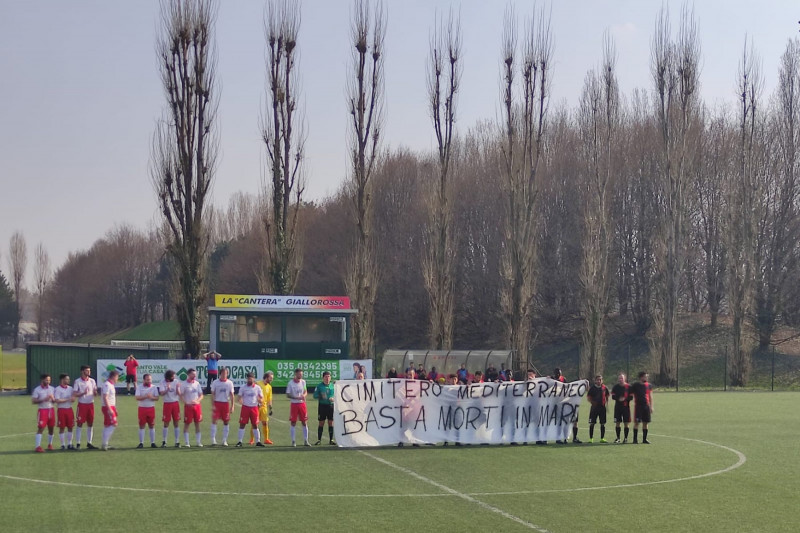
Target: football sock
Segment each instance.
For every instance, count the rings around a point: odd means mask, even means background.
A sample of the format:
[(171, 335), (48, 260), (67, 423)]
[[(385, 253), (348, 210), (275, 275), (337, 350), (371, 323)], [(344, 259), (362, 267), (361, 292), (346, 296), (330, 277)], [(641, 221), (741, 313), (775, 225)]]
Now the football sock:
[(296, 432), (296, 428), (295, 426), (291, 426), (290, 429), (290, 433), (292, 442), (293, 442), (297, 439), (295, 439)]
[(144, 436), (145, 432), (144, 429), (139, 429), (139, 436), (140, 444), (142, 444), (144, 440)]
[(318, 440), (322, 440), (323, 428), (322, 426), (319, 426), (318, 429)]
[(35, 437), (35, 445), (37, 448), (41, 446), (42, 435), (39, 433), (37, 433)]
[(87, 439), (86, 437), (87, 443), (91, 443), (93, 439), (93, 426), (92, 428), (91, 426), (87, 428)]
[(63, 433), (59, 433), (59, 437), (61, 446), (65, 446), (65, 436)]
[(165, 442), (166, 442), (168, 430), (167, 426), (162, 429), (162, 441)]
[(633, 440), (636, 441), (638, 440), (638, 429), (634, 428), (633, 433)]
[(577, 437), (578, 432), (578, 428), (573, 426), (573, 430), (572, 431), (573, 435), (573, 439), (576, 439)]
[(262, 433), (264, 437), (265, 440), (269, 440), (269, 426), (267, 425), (263, 425), (262, 428)]
[(53, 440), (54, 436), (53, 434), (49, 434), (48, 437), (48, 445), (52, 445)]
[(198, 445), (201, 444), (201, 433), (202, 432), (198, 431), (195, 434), (196, 442)]
[(155, 441), (155, 428), (150, 428), (149, 430), (149, 434), (151, 443), (154, 443)]
[(104, 427), (102, 434), (102, 442), (103, 446), (107, 446), (114, 431), (114, 426)]
[(72, 431), (68, 431), (67, 434), (67, 441), (69, 445), (72, 445), (73, 443), (73, 433)]
[(334, 433), (333, 430), (333, 426), (328, 425), (329, 440), (333, 440)]
[(308, 441), (309, 430), (307, 425), (304, 425), (303, 428), (303, 435), (304, 441)]
[(82, 431), (82, 427), (78, 427), (76, 431), (76, 443), (79, 444), (80, 444)]
[(594, 424), (590, 424), (589, 427), (589, 438), (591, 439), (593, 438), (594, 430)]
[(627, 439), (629, 434), (629, 427), (625, 427), (624, 430), (624, 438)]
[(253, 441), (255, 440), (255, 438), (252, 426), (250, 428), (250, 440)]
[(600, 431), (600, 435), (601, 439), (604, 439), (605, 437), (605, 425), (602, 425), (601, 423)]
[(642, 430), (643, 440), (647, 440), (648, 433), (648, 429), (644, 429)]
[[(616, 438), (619, 439), (621, 434), (621, 429), (620, 427), (616, 427), (615, 429), (616, 433)], [(626, 433), (626, 438), (627, 436), (627, 431)]]
[(255, 442), (261, 442), (260, 437), (260, 433), (259, 429), (255, 428), (254, 429)]
[(244, 428), (240, 428), (238, 432), (238, 442), (242, 442), (244, 435), (245, 431)]
[(185, 444), (188, 446), (190, 444), (189, 439), (189, 435), (188, 431), (186, 431), (184, 432)]
[(216, 438), (216, 434), (217, 430), (216, 424), (212, 424), (210, 428), (210, 435), (212, 443), (215, 442)]
[(228, 437), (229, 433), (229, 425), (224, 425), (223, 428), (223, 441), (227, 442)]
[[(178, 443), (180, 439), (180, 431), (178, 427), (174, 427), (174, 434), (175, 442)], [(188, 437), (187, 440), (188, 442)]]

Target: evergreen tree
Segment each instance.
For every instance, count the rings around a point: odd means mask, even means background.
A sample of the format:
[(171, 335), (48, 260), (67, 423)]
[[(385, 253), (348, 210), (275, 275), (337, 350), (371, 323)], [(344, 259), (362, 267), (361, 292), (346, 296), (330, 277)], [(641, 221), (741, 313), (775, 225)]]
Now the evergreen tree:
[(18, 316), (15, 304), (13, 298), (13, 293), (4, 274), (0, 271), (0, 339), (13, 335), (15, 325), (18, 321)]

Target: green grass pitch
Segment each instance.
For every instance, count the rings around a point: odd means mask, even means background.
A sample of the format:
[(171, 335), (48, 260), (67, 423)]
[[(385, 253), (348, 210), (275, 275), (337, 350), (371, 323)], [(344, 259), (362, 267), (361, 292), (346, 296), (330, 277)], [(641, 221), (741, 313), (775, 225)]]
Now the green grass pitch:
[[(798, 393), (656, 393), (650, 446), (600, 444), (531, 446), (412, 447), (357, 450), (331, 447), (289, 448), (288, 403), (279, 397), (271, 426), (272, 448), (209, 448), (208, 421), (202, 425), (206, 448), (139, 450), (133, 397), (119, 396), (120, 426), (111, 441), (117, 450), (34, 453), (35, 409), (27, 396), (0, 397), (0, 530), (5, 531), (275, 531), (544, 531), (797, 531), (796, 500), (800, 490)], [(584, 406), (579, 437), (588, 440)], [(210, 419), (209, 398), (204, 399), (204, 414)], [(316, 421), (311, 421), (311, 441), (316, 440)], [(94, 444), (100, 444), (100, 428), (96, 430)], [(614, 438), (613, 425), (609, 423), (607, 436)], [(236, 441), (235, 425), (228, 441)]]
[(25, 363), (26, 357), (26, 353), (9, 352), (0, 350), (0, 389), (24, 389), (26, 385)]

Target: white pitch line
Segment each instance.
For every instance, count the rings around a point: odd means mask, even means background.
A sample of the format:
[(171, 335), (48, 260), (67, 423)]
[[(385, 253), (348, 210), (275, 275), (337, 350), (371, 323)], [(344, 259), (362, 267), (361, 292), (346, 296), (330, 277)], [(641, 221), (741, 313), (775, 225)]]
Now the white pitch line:
[(0, 474), (0, 478), (41, 484), (50, 485), (107, 490), (116, 490), (134, 492), (163, 493), (191, 495), (232, 496), (273, 497), (284, 497), (288, 498), (299, 497), (344, 498), (354, 497), (363, 498), (387, 498), (410, 497), (443, 497), (452, 495), (439, 493), (425, 494), (322, 494), (300, 493), (262, 493), (240, 492), (210, 491), (196, 491), (150, 488), (123, 487), (98, 485), (27, 478)]
[(7, 435), (0, 435), (0, 439), (18, 437), (27, 436), (31, 436), (36, 434), (35, 432), (32, 432), (28, 433), (11, 434)]
[(719, 448), (733, 453), (738, 457), (738, 461), (734, 464), (722, 469), (711, 472), (678, 478), (645, 482), (591, 487), (582, 487), (563, 489), (551, 489), (527, 491), (494, 492), (490, 493), (470, 493), (470, 495), (477, 496), (514, 495), (525, 495), (566, 492), (577, 492), (623, 488), (628, 488), (671, 483), (698, 479), (726, 473), (740, 467), (747, 461), (747, 457), (741, 452), (732, 448), (719, 444), (702, 440), (683, 437), (665, 435), (651, 434), (653, 436), (676, 439), (699, 443)]
[[(531, 491), (480, 492), (470, 493), (461, 493), (427, 478), (415, 472), (375, 456), (362, 450), (357, 451), (387, 465), (435, 486), (444, 492), (440, 493), (390, 494), (340, 494), (282, 493), (260, 493), (213, 491), (194, 491), (150, 488), (122, 487), (36, 479), (0, 474), (0, 478), (40, 484), (84, 488), (138, 492), (196, 495), (235, 496), (272, 497), (367, 498), (397, 498), (458, 497), (475, 503), (485, 508), (517, 522), (541, 531), (547, 531), (474, 498), (478, 496), (508, 496), (563, 492), (575, 492), (647, 486), (699, 479), (729, 472), (743, 465), (748, 458), (741, 452), (723, 445), (703, 440), (674, 436), (651, 434), (657, 436), (695, 442), (723, 449), (737, 455), (738, 461), (734, 464), (716, 471), (679, 478), (655, 481), (626, 484)], [(33, 435), (33, 433), (0, 436), (2, 438)]]
[(547, 530), (498, 508), (488, 504), (469, 495), (460, 492), (426, 477), (410, 469), (406, 468), (362, 450), (357, 450), (362, 454), (374, 460), (399, 471), (440, 489), (445, 492), (463, 499), (471, 503), (476, 504), (485, 509), (491, 511), (517, 523), (534, 530), (544, 533), (548, 533)]

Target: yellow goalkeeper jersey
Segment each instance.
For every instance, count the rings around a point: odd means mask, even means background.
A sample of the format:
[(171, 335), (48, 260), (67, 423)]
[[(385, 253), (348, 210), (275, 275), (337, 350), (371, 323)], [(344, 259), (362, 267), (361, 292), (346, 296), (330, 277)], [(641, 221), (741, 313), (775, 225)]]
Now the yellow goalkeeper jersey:
[(272, 389), (271, 384), (266, 383), (263, 381), (258, 381), (257, 384), (262, 390), (264, 400), (263, 407), (265, 411), (272, 402)]

